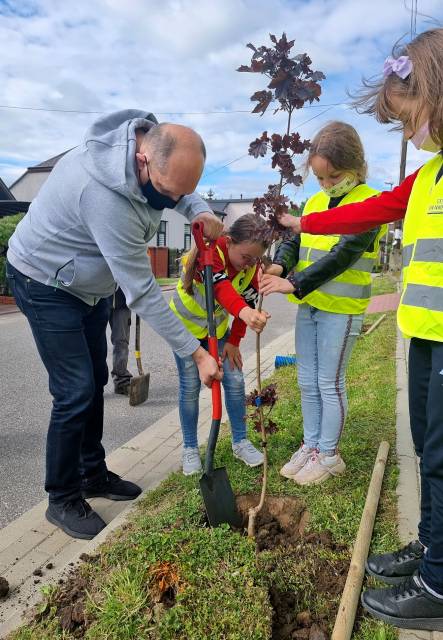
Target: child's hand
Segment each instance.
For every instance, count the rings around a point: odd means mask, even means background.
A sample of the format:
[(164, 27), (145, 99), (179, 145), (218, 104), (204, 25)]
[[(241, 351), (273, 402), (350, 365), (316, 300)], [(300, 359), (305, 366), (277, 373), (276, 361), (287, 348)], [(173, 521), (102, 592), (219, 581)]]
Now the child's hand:
[(273, 263), (263, 269), (263, 274), (267, 274), (277, 276), (281, 276), (281, 275), (283, 271), (283, 266), (276, 264)]
[(236, 368), (241, 371), (243, 366), (242, 358), (239, 347), (234, 345), (227, 342), (224, 346), (222, 356), (223, 363), (227, 357), (230, 364), (231, 370), (233, 370)]
[(288, 213), (281, 215), (278, 219), (279, 224), (287, 228), (290, 228), (294, 233), (299, 234), (301, 233), (301, 227), (300, 218), (292, 215)]
[(262, 311), (260, 312), (248, 306), (242, 309), (239, 314), (239, 318), (249, 327), (257, 333), (261, 333), (266, 324), (268, 319), (271, 317), (269, 313)]
[(264, 274), (261, 279), (260, 286), (260, 293), (266, 296), (273, 292), (277, 292), (286, 294), (294, 292), (294, 287), (288, 280), (274, 275)]

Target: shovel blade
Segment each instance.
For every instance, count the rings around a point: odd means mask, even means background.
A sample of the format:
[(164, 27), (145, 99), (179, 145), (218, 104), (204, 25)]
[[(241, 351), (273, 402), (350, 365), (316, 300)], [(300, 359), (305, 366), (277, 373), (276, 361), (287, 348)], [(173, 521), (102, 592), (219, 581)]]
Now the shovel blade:
[(210, 526), (216, 527), (223, 523), (227, 523), (234, 527), (242, 527), (242, 519), (237, 509), (235, 497), (225, 468), (216, 468), (209, 474), (204, 473), (200, 480), (200, 491), (204, 502), (205, 508)]
[(134, 406), (144, 403), (148, 399), (149, 391), (149, 387), (150, 375), (149, 373), (146, 374), (132, 377), (130, 381), (129, 398), (129, 405)]

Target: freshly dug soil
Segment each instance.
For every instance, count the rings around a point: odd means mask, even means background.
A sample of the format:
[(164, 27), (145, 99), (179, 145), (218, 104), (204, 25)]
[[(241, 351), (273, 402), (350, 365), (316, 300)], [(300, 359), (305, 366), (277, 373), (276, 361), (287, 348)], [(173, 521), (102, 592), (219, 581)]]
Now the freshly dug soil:
[[(332, 599), (342, 593), (348, 570), (348, 560), (331, 561), (326, 559), (319, 552), (321, 548), (333, 551), (344, 551), (341, 546), (334, 543), (331, 532), (326, 531), (304, 534), (310, 516), (301, 501), (294, 497), (266, 497), (263, 509), (258, 516), (256, 534), (257, 552), (279, 550), (284, 551), (284, 555), (296, 554), (297, 560), (303, 561), (303, 557), (309, 557), (312, 563), (311, 576), (315, 577), (316, 592), (324, 595), (326, 599)], [(301, 598), (293, 591), (280, 589), (270, 581), (269, 596), (274, 612), (273, 621), (272, 640), (329, 640), (327, 630), (330, 626), (335, 612), (316, 619), (312, 613), (304, 608), (300, 602)], [(245, 527), (247, 527), (248, 509), (258, 503), (260, 495), (244, 495), (237, 498), (238, 509), (244, 518)]]
[[(309, 515), (302, 501), (293, 497), (268, 496), (256, 522), (256, 536), (257, 554), (270, 551), (272, 559), (269, 574), (273, 573), (273, 562), (277, 566), (280, 558), (287, 559), (293, 557), (302, 562), (304, 558), (309, 558), (310, 578), (315, 580), (315, 589), (317, 594), (324, 594), (326, 601), (332, 601), (331, 610), (320, 617), (308, 610), (303, 602), (303, 595), (293, 590), (280, 588), (270, 580), (269, 589), (269, 597), (274, 611), (272, 633), (272, 640), (329, 640), (328, 631), (335, 615), (334, 599), (342, 592), (348, 568), (348, 561), (344, 559), (331, 561), (320, 550), (343, 551), (341, 547), (335, 544), (329, 531), (306, 534), (305, 530), (309, 519)], [(34, 611), (34, 619), (43, 618), (54, 606), (61, 627), (72, 634), (76, 638), (83, 638), (90, 623), (85, 610), (86, 589), (91, 590), (91, 586), (83, 576), (78, 568), (73, 568), (69, 576), (59, 582), (59, 587), (44, 611), (40, 608)], [(246, 532), (249, 508), (258, 504), (259, 495), (248, 494), (237, 497), (237, 506), (243, 517)], [(172, 588), (165, 591), (155, 607), (154, 618), (161, 614), (161, 610), (175, 606), (175, 594)], [(99, 561), (99, 556), (90, 556), (83, 554), (81, 558), (84, 562), (94, 563)]]

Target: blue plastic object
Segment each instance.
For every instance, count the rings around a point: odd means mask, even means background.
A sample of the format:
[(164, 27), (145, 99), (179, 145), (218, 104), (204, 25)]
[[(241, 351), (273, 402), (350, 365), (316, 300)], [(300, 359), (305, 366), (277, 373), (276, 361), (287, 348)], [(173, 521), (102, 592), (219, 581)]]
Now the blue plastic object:
[(288, 356), (277, 355), (275, 358), (275, 365), (274, 363), (275, 368), (279, 368), (283, 366), (295, 365), (296, 363), (296, 356), (294, 355), (286, 355)]

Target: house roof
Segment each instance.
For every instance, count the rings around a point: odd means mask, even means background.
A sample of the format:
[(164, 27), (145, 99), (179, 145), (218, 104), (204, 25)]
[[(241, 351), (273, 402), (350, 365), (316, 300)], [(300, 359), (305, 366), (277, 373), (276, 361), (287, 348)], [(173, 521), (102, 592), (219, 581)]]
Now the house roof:
[(232, 198), (230, 199), (206, 199), (206, 201), (211, 207), (213, 211), (217, 211), (224, 212), (229, 204), (237, 203), (241, 203), (252, 204), (256, 198)]
[(28, 174), (33, 173), (47, 173), (51, 172), (54, 167), (59, 160), (67, 153), (72, 149), (68, 149), (70, 150), (65, 151), (60, 154), (42, 162), (38, 164), (27, 168), (26, 172), (21, 175), (11, 186), (12, 189), (15, 185), (19, 182)]
[(51, 171), (59, 160), (67, 153), (72, 149), (68, 149), (70, 150), (65, 151), (58, 155), (53, 157), (27, 169), (28, 172)]
[(0, 200), (15, 200), (14, 196), (6, 185), (0, 177)]

